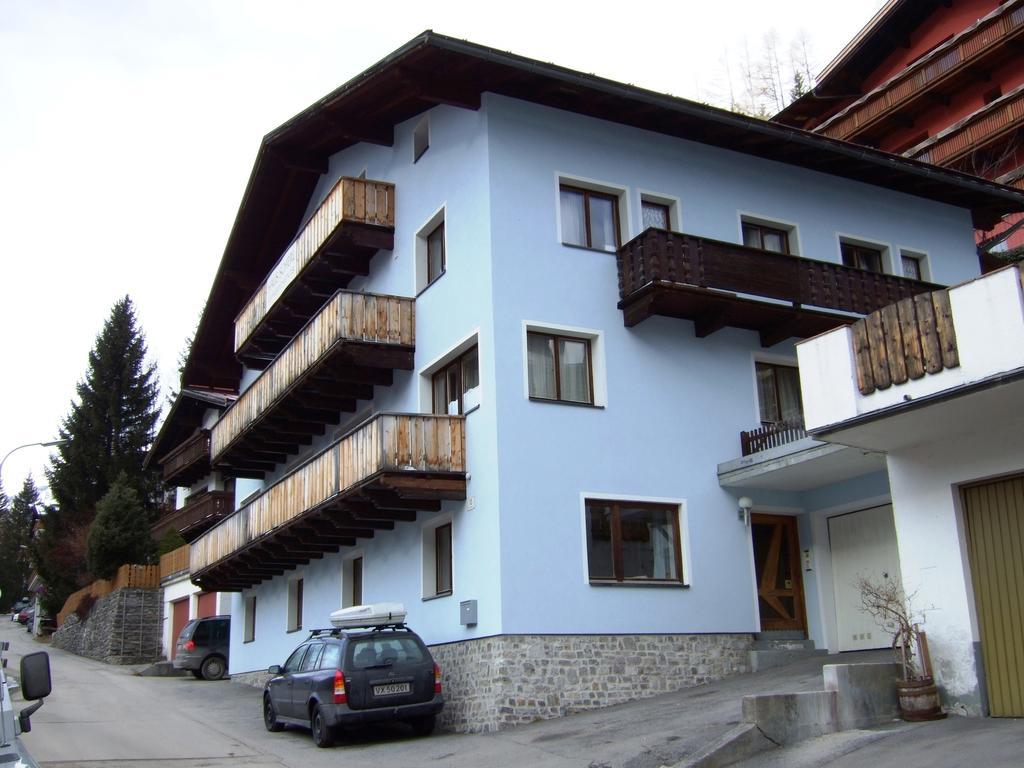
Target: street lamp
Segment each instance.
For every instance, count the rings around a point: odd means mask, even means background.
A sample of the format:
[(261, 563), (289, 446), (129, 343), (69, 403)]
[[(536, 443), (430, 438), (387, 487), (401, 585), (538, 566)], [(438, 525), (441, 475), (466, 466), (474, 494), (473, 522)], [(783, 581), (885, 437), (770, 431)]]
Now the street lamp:
[(39, 446), (42, 447), (56, 447), (65, 445), (71, 442), (69, 438), (50, 441), (36, 442), (20, 445), (9, 451), (0, 461), (0, 485), (2, 485), (2, 472), (3, 466), (7, 459), (15, 452), (24, 448)]

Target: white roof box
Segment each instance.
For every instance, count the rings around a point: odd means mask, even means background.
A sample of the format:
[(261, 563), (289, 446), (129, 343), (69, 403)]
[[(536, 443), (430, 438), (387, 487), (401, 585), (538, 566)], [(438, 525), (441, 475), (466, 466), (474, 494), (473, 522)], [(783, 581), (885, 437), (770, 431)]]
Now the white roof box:
[(333, 627), (340, 628), (349, 628), (370, 627), (405, 622), (406, 611), (403, 603), (387, 602), (355, 606), (334, 611), (330, 616), (330, 622)]

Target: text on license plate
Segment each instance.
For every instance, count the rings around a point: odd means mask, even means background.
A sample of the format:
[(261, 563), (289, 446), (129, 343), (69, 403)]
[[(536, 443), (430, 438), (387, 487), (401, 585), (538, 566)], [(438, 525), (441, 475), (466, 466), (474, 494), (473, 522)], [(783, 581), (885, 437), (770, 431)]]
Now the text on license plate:
[(399, 683), (379, 685), (373, 685), (373, 692), (374, 696), (382, 696), (402, 694), (408, 694), (411, 690), (409, 682), (404, 683)]

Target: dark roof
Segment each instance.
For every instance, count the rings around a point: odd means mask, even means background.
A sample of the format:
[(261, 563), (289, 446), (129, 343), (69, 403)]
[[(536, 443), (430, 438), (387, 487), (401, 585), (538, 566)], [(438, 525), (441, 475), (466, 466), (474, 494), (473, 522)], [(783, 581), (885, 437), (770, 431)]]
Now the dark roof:
[(227, 392), (195, 388), (185, 388), (176, 397), (161, 426), (159, 431), (144, 460), (144, 466), (148, 467), (162, 458), (192, 435), (202, 424), (202, 418), (208, 408), (215, 407), (223, 410), (236, 399), (235, 395)]
[(773, 121), (792, 126), (804, 126), (807, 120), (831, 112), (833, 103), (862, 95), (862, 83), (896, 47), (910, 47), (909, 35), (940, 7), (949, 5), (947, 0), (889, 0), (828, 65), (818, 77), (815, 88), (794, 101), (772, 118)]
[(992, 225), (1004, 212), (1024, 210), (1024, 195), (994, 183), (784, 126), (470, 43), (427, 31), (292, 118), (263, 139), (185, 368), (182, 385), (236, 388), (240, 371), (233, 352), (233, 320), (295, 235), (316, 185), (331, 155), (361, 141), (392, 145), (394, 125), (441, 103), (476, 109), (484, 92), (491, 92), (876, 185), (970, 209), (978, 226)]

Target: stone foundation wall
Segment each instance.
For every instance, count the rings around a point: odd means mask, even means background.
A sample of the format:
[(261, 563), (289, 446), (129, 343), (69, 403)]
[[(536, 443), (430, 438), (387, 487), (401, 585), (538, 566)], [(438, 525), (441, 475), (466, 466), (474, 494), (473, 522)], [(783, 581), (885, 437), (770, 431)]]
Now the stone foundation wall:
[(127, 587), (97, 599), (84, 622), (74, 613), (68, 615), (61, 626), (52, 637), (52, 644), (56, 647), (87, 657), (114, 664), (148, 663), (162, 658), (161, 640), (163, 603), (162, 590)]
[(731, 675), (749, 671), (749, 652), (753, 637), (748, 634), (702, 634), (698, 635), (603, 635), (501, 636), (434, 646), (430, 649), (442, 670), (446, 704), (438, 725), (448, 730), (471, 732), (499, 730), (540, 719), (557, 717), (579, 711), (598, 708), (707, 683)]

